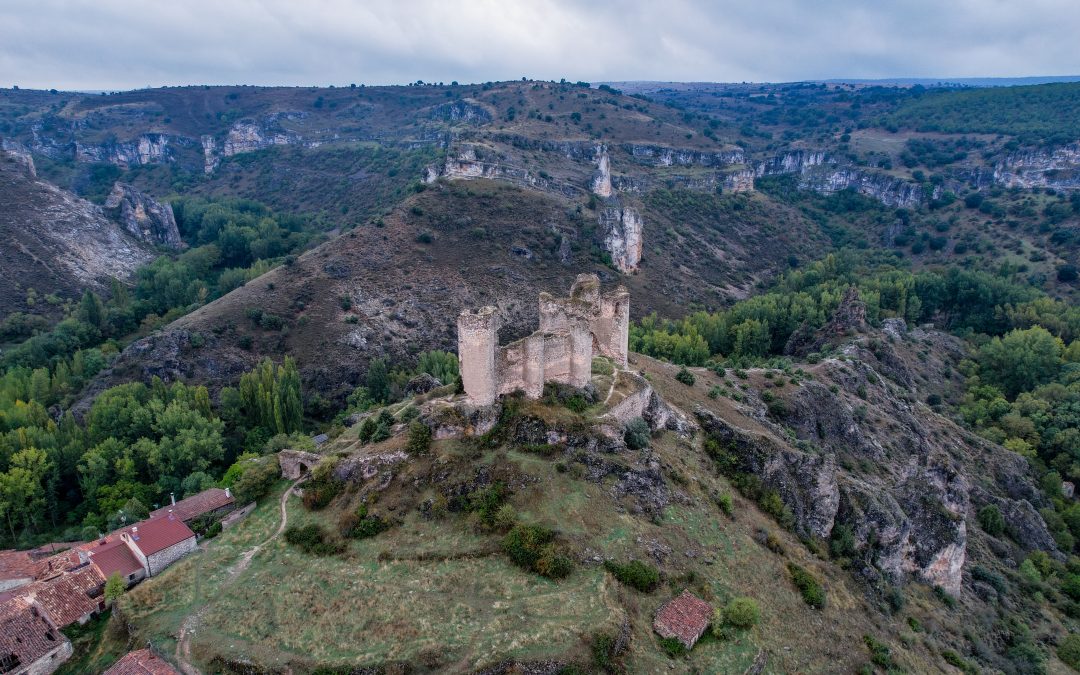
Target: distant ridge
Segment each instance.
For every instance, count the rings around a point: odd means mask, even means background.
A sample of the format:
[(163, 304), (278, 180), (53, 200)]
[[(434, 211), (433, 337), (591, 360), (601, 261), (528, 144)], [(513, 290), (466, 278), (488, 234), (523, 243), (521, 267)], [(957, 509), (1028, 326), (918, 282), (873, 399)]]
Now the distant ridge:
[(820, 79), (789, 82), (704, 82), (654, 81), (619, 81), (595, 82), (597, 86), (604, 84), (629, 93), (648, 91), (654, 91), (661, 88), (678, 90), (751, 85), (797, 84), (801, 82), (815, 83), (909, 86), (940, 87), (946, 88), (957, 87), (997, 87), (1080, 82), (1080, 75), (1062, 75), (1056, 76), (1001, 77), (963, 78), (883, 78), (879, 79), (863, 78), (838, 78)]

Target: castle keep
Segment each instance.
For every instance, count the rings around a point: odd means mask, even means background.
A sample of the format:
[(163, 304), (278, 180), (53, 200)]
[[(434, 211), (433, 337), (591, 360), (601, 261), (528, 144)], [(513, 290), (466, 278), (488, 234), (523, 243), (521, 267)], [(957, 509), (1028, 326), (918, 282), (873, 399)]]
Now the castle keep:
[(629, 317), (629, 292), (622, 286), (601, 295), (599, 277), (591, 275), (578, 275), (569, 297), (557, 298), (545, 292), (539, 295), (539, 331), (503, 347), (498, 346), (499, 319), (494, 306), (464, 311), (458, 316), (458, 348), (462, 383), (470, 402), (479, 405), (489, 405), (500, 395), (520, 389), (530, 398), (540, 398), (545, 382), (554, 381), (580, 387), (590, 382), (593, 355), (603, 355), (623, 366), (627, 364)]

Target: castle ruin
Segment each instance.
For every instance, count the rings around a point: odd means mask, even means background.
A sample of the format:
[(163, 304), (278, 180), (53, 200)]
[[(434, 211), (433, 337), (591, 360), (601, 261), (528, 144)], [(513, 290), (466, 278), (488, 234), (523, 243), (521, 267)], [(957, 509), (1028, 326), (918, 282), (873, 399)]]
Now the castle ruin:
[(458, 347), (462, 384), (470, 402), (476, 405), (489, 405), (501, 394), (522, 390), (527, 397), (535, 399), (541, 397), (545, 382), (554, 381), (581, 388), (590, 382), (593, 355), (607, 356), (621, 366), (627, 364), (629, 321), (629, 292), (622, 286), (601, 295), (599, 278), (592, 274), (577, 275), (569, 297), (557, 298), (545, 292), (539, 295), (540, 328), (527, 337), (502, 347), (498, 345), (499, 318), (494, 307), (463, 311), (458, 318)]

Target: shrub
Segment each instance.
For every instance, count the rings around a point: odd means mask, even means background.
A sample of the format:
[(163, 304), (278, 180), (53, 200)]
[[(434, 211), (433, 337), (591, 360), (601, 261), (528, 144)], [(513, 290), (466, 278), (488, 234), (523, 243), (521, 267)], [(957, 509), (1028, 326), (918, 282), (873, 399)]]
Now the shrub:
[(417, 420), (410, 423), (408, 430), (408, 437), (405, 450), (409, 455), (416, 456), (427, 454), (430, 449), (432, 442), (432, 430), (421, 421)]
[(478, 489), (468, 496), (467, 510), (476, 513), (483, 524), (488, 527), (494, 527), (501, 508), (509, 495), (509, 491), (502, 482), (496, 482), (483, 489)]
[(610, 560), (605, 562), (605, 568), (619, 581), (625, 585), (630, 586), (642, 592), (651, 592), (656, 589), (660, 582), (660, 575), (659, 570), (652, 566), (637, 560), (633, 560), (628, 563), (618, 563)]
[(283, 318), (277, 315), (265, 313), (261, 315), (259, 322), (260, 327), (266, 330), (281, 330), (284, 326), (285, 322)]
[(831, 535), (830, 546), (830, 552), (834, 558), (850, 558), (856, 551), (857, 545), (852, 528), (848, 525), (844, 524), (840, 524), (833, 528)]
[(733, 497), (729, 494), (725, 493), (719, 495), (716, 501), (722, 511), (729, 517), (733, 515)]
[(686, 646), (676, 638), (672, 637), (667, 638), (660, 638), (659, 641), (661, 648), (668, 657), (673, 659), (678, 658), (686, 654), (687, 652)]
[(344, 548), (340, 542), (328, 541), (326, 533), (316, 523), (303, 526), (289, 526), (285, 531), (285, 538), (288, 543), (297, 547), (306, 553), (311, 555), (326, 556), (340, 553)]
[(882, 668), (888, 670), (893, 667), (893, 661), (890, 647), (869, 635), (864, 635), (863, 640), (870, 652), (872, 662)]
[(272, 487), (280, 475), (280, 470), (274, 457), (257, 460), (242, 460), (240, 476), (234, 482), (232, 488), (237, 504), (245, 504), (255, 501), (265, 495)]
[(555, 532), (539, 524), (517, 524), (504, 536), (502, 543), (502, 549), (516, 565), (524, 569), (528, 569), (549, 578), (561, 578), (566, 576), (572, 571), (573, 563), (554, 542)]
[(684, 367), (682, 367), (675, 376), (676, 380), (688, 386), (693, 386), (696, 380), (694, 374)]
[(804, 568), (792, 562), (787, 567), (793, 583), (800, 592), (806, 604), (815, 609), (820, 609), (824, 607), (826, 595), (824, 589), (818, 580), (809, 572)]
[(591, 647), (593, 663), (600, 672), (613, 673), (624, 672), (617, 659), (619, 655), (619, 646), (617, 638), (605, 633), (595, 633), (593, 637)]
[(635, 450), (643, 449), (649, 446), (650, 438), (650, 429), (648, 423), (640, 417), (636, 417), (627, 423), (624, 432), (624, 439), (628, 448)]
[(738, 597), (730, 601), (722, 611), (724, 623), (742, 629), (747, 629), (752, 627), (760, 621), (760, 610), (758, 604), (753, 598), (747, 597)]
[(1075, 670), (1080, 671), (1080, 634), (1070, 634), (1060, 642), (1057, 648), (1057, 655), (1064, 663)]
[(367, 505), (362, 505), (353, 513), (345, 514), (339, 523), (339, 530), (343, 536), (359, 539), (369, 538), (389, 529), (390, 523), (377, 515), (369, 514)]
[(1005, 522), (1002, 514), (996, 505), (991, 504), (984, 507), (978, 512), (978, 519), (980, 527), (988, 534), (995, 537), (999, 536), (1004, 532), (1005, 526)]

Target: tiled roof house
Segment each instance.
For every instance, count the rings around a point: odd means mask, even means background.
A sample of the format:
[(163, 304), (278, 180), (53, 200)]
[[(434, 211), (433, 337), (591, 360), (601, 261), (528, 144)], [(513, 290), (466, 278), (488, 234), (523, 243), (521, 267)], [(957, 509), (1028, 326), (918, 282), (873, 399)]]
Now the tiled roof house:
[(676, 638), (689, 650), (704, 633), (712, 619), (713, 609), (711, 605), (688, 591), (684, 590), (682, 594), (662, 606), (656, 613), (653, 624), (654, 631), (664, 638)]
[(102, 592), (105, 580), (101, 573), (92, 565), (86, 565), (76, 571), (58, 574), (51, 578), (35, 582), (19, 590), (20, 597), (35, 604), (45, 611), (57, 627), (63, 628), (74, 623), (83, 624), (103, 608)]
[(103, 675), (180, 675), (180, 673), (168, 663), (148, 649), (142, 649), (130, 652), (105, 671)]
[(0, 672), (9, 675), (21, 675), (25, 673), (51, 673), (72, 654), (71, 643), (59, 630), (46, 613), (33, 603), (20, 597), (0, 602)]
[(189, 524), (200, 516), (212, 513), (221, 513), (232, 508), (235, 501), (230, 489), (211, 488), (151, 512), (150, 520), (167, 515), (170, 511), (185, 523)]

